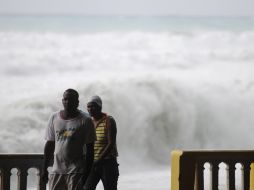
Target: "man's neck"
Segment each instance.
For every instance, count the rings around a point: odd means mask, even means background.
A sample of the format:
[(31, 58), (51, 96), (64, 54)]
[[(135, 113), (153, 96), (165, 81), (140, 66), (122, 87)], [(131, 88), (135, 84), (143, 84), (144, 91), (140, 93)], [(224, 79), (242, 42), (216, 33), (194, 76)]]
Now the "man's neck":
[(104, 114), (101, 112), (93, 116), (93, 119), (96, 121), (98, 121), (103, 118)]
[(60, 113), (62, 118), (65, 119), (72, 119), (78, 116), (79, 112), (78, 110), (69, 111), (67, 110), (61, 110), (61, 112)]

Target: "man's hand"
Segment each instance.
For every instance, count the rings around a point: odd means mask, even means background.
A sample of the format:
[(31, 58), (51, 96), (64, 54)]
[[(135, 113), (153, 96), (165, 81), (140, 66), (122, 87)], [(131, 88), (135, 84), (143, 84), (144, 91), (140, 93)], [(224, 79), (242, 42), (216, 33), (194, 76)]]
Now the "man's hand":
[(46, 168), (42, 173), (41, 178), (44, 183), (47, 183), (48, 181), (48, 172)]
[(41, 178), (44, 183), (47, 183), (48, 181), (48, 173), (47, 169), (50, 165), (51, 160), (53, 159), (53, 155), (55, 147), (55, 142), (53, 141), (48, 141), (45, 143), (44, 152), (44, 160), (43, 169), (42, 173)]
[(86, 172), (83, 174), (83, 180), (82, 178), (83, 182), (83, 184), (84, 186), (86, 182), (89, 174)]

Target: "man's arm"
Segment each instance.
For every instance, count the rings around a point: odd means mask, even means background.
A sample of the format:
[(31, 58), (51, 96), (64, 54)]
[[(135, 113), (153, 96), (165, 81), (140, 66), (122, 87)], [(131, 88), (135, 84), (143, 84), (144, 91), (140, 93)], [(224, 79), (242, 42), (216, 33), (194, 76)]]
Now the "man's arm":
[(84, 174), (84, 184), (91, 170), (93, 164), (94, 158), (94, 143), (88, 143), (90, 144), (86, 144), (86, 170)]
[(47, 168), (49, 167), (50, 163), (53, 158), (54, 151), (55, 147), (55, 141), (48, 141), (45, 143), (44, 152), (44, 164), (42, 174), (42, 178), (45, 183), (49, 182), (48, 181), (48, 173)]
[(107, 135), (108, 139), (108, 143), (107, 145), (99, 157), (98, 161), (97, 159), (97, 164), (103, 159), (104, 159), (113, 147), (115, 145), (116, 141), (116, 139), (117, 129), (115, 120), (111, 117), (110, 117), (108, 121)]

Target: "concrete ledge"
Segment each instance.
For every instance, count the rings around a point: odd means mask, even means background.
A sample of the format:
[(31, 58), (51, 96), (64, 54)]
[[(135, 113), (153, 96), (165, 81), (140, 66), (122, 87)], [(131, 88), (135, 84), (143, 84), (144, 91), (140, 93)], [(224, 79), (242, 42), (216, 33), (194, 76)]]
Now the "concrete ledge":
[(173, 150), (171, 153), (171, 190), (204, 190), (204, 164), (208, 163), (212, 166), (211, 173), (212, 181), (210, 189), (217, 190), (218, 188), (218, 179), (219, 163), (225, 163), (229, 169), (227, 170), (228, 174), (227, 182), (229, 190), (235, 190), (235, 166), (237, 163), (241, 163), (243, 173), (242, 174), (243, 179), (242, 188), (245, 190), (254, 190), (254, 150), (211, 150), (189, 151)]

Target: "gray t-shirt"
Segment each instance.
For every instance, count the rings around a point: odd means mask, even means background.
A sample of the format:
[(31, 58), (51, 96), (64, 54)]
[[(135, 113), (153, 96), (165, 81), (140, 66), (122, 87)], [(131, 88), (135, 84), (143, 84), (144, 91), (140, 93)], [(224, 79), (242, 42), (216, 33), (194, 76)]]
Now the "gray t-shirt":
[(50, 141), (55, 141), (54, 162), (52, 170), (52, 173), (62, 174), (79, 173), (83, 173), (85, 168), (85, 162), (84, 158), (85, 152), (85, 144), (91, 143), (96, 140), (96, 136), (95, 129), (92, 122), (91, 118), (85, 113), (81, 111), (79, 115), (75, 118), (68, 120), (62, 119), (60, 115), (60, 111), (59, 111), (52, 114), (49, 120), (47, 130), (46, 128), (45, 140)]

